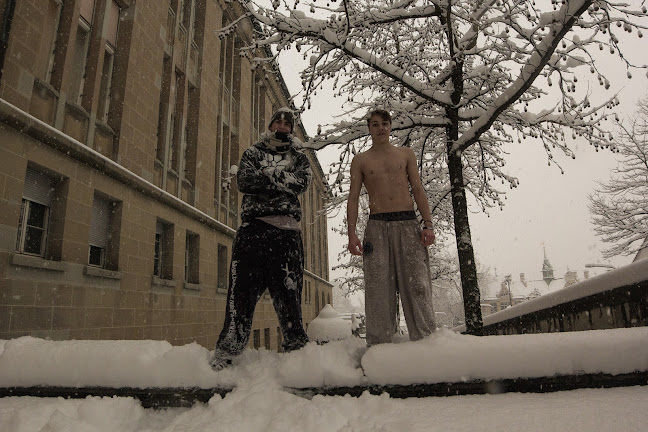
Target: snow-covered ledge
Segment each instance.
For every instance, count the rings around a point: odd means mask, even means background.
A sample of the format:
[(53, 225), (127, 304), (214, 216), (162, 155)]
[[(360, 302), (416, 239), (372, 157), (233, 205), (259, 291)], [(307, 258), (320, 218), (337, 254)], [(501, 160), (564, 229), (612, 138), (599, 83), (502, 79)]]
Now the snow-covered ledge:
[[(619, 288), (629, 287), (648, 281), (648, 259), (644, 259), (632, 263), (626, 266), (618, 268), (567, 287), (506, 309), (502, 311), (484, 317), (483, 322), (485, 327), (557, 307), (563, 304), (607, 293)], [(459, 332), (465, 332), (465, 326), (460, 326), (453, 329)]]

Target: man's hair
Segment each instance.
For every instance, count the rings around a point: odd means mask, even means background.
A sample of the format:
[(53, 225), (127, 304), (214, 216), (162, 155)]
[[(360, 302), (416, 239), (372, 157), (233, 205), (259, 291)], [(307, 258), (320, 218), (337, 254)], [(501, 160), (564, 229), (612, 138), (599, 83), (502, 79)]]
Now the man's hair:
[(371, 119), (374, 115), (378, 115), (382, 120), (388, 120), (390, 124), (392, 123), (392, 119), (391, 115), (388, 111), (381, 109), (375, 109), (369, 113), (366, 120), (369, 127)]

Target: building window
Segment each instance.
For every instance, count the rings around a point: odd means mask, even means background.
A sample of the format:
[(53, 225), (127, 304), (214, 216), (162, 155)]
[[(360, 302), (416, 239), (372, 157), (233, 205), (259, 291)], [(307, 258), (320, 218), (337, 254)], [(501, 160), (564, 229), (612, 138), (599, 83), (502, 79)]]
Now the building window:
[(316, 256), (317, 256), (315, 243), (316, 239), (315, 236), (316, 212), (314, 194), (315, 196), (315, 188), (311, 184), (310, 191), (308, 194), (310, 207), (310, 247), (309, 251), (311, 264), (311, 271), (317, 275), (316, 262)]
[(81, 99), (85, 82), (85, 72), (90, 39), (90, 34), (93, 22), (94, 0), (81, 0), (80, 14), (76, 34), (73, 46), (73, 56), (71, 65), (67, 91), (69, 100), (74, 103), (81, 104)]
[[(220, 90), (220, 102), (221, 110), (218, 117), (216, 164), (217, 172), (215, 179), (215, 202), (218, 208), (218, 219), (232, 227), (236, 227), (238, 223), (238, 192), (230, 186), (230, 169), (232, 165), (239, 165), (239, 113), (241, 62), (239, 52), (243, 44), (235, 32), (234, 32), (222, 40), (221, 45), (219, 78)], [(223, 27), (227, 26), (231, 21), (225, 16), (223, 22)]]
[(49, 10), (52, 12), (48, 14), (48, 17), (54, 17), (54, 20), (47, 20), (43, 24), (45, 30), (45, 34), (51, 34), (51, 45), (50, 45), (48, 62), (46, 67), (45, 80), (47, 82), (51, 82), (52, 73), (55, 66), (55, 62), (57, 46), (57, 36), (62, 10), (62, 2), (55, 0), (49, 0), (48, 3)]
[[(326, 228), (327, 222), (326, 218), (323, 212), (322, 219), (321, 227), (322, 237), (322, 246), (321, 250), (322, 272), (324, 279), (328, 280), (329, 276), (328, 257), (328, 247), (327, 232)], [(321, 207), (323, 210), (326, 206), (326, 198), (321, 197)]]
[[(181, 0), (180, 9), (180, 21), (182, 26), (186, 29), (195, 28), (195, 0)], [(195, 40), (195, 36), (192, 33), (191, 40)]]
[(93, 205), (89, 241), (89, 257), (88, 264), (94, 266), (105, 267), (105, 261), (109, 235), (110, 217), (112, 210), (112, 205), (110, 201), (99, 195), (95, 194), (93, 201)]
[(270, 350), (271, 349), (270, 332), (270, 328), (265, 328), (264, 331), (264, 342), (266, 350)]
[(228, 278), (228, 250), (227, 246), (218, 243), (217, 260), (218, 264), (217, 271), (217, 286), (218, 290), (227, 290)]
[(312, 288), (310, 280), (308, 283), (308, 304), (311, 304), (312, 302)]
[(89, 241), (89, 255), (88, 264), (92, 266), (96, 266), (112, 270), (117, 270), (118, 266), (120, 235), (121, 219), (121, 202), (115, 200), (99, 192), (95, 192), (93, 203)]
[(155, 242), (154, 249), (154, 275), (161, 277), (161, 272), (163, 256), (163, 243), (164, 229), (162, 223), (158, 222), (156, 226)]
[(198, 130), (199, 120), (199, 89), (188, 83), (187, 112), (187, 122), (185, 130), (185, 136), (183, 154), (184, 177), (194, 185), (196, 179)]
[(185, 89), (184, 80), (184, 74), (180, 71), (176, 69), (175, 74), (174, 110), (171, 117), (172, 123), (171, 122), (172, 131), (171, 142), (169, 152), (169, 167), (179, 174), (181, 171), (181, 163), (180, 158), (184, 144), (185, 132), (183, 125), (184, 121), (183, 117), (184, 105), (184, 93)]
[(253, 331), (253, 343), (254, 349), (259, 349), (260, 347), (260, 329), (256, 329), (254, 330)]
[(185, 258), (185, 282), (196, 284), (199, 284), (199, 254), (200, 246), (199, 235), (191, 232), (187, 231), (186, 237)]
[(106, 41), (99, 93), (99, 98), (97, 118), (103, 122), (107, 122), (110, 107), (112, 78), (114, 61), (114, 56), (117, 44), (117, 39), (120, 11), (119, 5), (113, 0), (109, 4), (107, 11), (108, 17), (108, 27), (106, 30)]
[(104, 59), (101, 80), (97, 118), (105, 123), (107, 122), (110, 108), (110, 94), (112, 79), (112, 73), (114, 61), (114, 48), (107, 44), (104, 53)]
[(32, 169), (28, 168), (26, 172), (24, 189), (19, 220), (18, 236), (16, 248), (18, 252), (32, 255), (45, 256), (49, 227), (50, 212), (52, 200), (52, 193), (54, 190), (54, 182), (51, 177), (36, 171)]
[(259, 138), (260, 134), (264, 132), (266, 128), (265, 121), (265, 87), (262, 72), (257, 70), (253, 75), (252, 80), (252, 109), (251, 118), (252, 126), (251, 143), (256, 142)]
[(315, 294), (315, 303), (316, 311), (318, 314), (320, 310), (319, 297), (319, 291), (316, 287)]
[(47, 236), (49, 211), (49, 207), (23, 198), (21, 208), (17, 251), (23, 253), (44, 256)]
[(173, 224), (158, 219), (156, 226), (154, 253), (154, 275), (163, 279), (172, 279), (173, 259)]
[(157, 138), (158, 138), (156, 156), (158, 160), (164, 164), (169, 159), (166, 155), (168, 144), (168, 138), (170, 135), (170, 125), (172, 124), (173, 112), (170, 108), (170, 100), (172, 76), (172, 62), (170, 56), (164, 55), (162, 71), (162, 81), (160, 95)]

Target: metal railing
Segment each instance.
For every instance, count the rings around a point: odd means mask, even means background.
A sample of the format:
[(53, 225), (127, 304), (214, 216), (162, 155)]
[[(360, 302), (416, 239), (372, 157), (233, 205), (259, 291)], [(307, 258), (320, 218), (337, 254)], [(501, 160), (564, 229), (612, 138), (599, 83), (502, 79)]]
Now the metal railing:
[[(483, 335), (493, 335), (540, 333), (594, 330), (648, 326), (648, 258), (613, 270), (521, 304), (484, 317)], [(465, 332), (465, 326), (459, 326), (454, 331)]]

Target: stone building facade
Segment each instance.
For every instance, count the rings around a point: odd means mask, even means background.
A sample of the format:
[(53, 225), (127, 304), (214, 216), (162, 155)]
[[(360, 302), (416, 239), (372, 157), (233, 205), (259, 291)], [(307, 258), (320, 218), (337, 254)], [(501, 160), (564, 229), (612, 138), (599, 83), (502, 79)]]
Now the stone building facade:
[[(252, 23), (244, 20), (222, 39), (217, 31), (242, 16), (235, 2), (215, 0), (0, 0), (4, 40), (0, 42), (0, 201), (0, 340), (28, 335), (58, 339), (158, 339), (181, 345), (194, 341), (212, 348), (223, 324), (232, 241), (239, 222), (240, 195), (231, 168), (266, 127), (273, 110), (289, 104), (284, 79), (266, 67), (252, 68), (251, 55), (241, 55), (239, 48), (251, 39)], [(302, 311), (307, 325), (331, 299), (331, 285), (328, 281), (327, 226), (323, 208), (329, 192), (315, 153), (307, 151), (314, 171), (314, 182), (302, 197), (303, 211), (302, 230), (306, 255)], [(281, 336), (270, 297), (266, 293), (257, 306), (250, 345), (277, 350)], [(299, 125), (295, 132), (303, 141), (306, 131)]]

